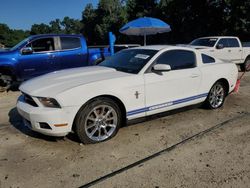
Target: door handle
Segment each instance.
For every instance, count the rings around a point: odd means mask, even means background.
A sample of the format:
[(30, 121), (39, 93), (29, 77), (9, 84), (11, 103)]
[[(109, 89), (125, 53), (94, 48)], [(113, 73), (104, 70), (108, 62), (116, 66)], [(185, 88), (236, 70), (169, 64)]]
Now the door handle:
[(192, 73), (191, 78), (194, 78), (199, 77), (199, 74), (193, 74)]

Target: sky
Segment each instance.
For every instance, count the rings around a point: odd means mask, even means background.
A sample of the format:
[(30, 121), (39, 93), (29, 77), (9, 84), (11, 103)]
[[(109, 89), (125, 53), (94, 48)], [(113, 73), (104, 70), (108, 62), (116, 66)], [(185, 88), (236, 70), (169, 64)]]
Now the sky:
[(63, 19), (66, 15), (72, 18), (81, 19), (81, 15), (87, 3), (92, 3), (95, 7), (99, 1), (97, 0), (0, 0), (0, 23), (4, 23), (8, 25), (12, 29), (20, 29), (29, 30), (33, 24), (45, 23), (48, 24), (51, 20), (58, 19), (56, 18)]

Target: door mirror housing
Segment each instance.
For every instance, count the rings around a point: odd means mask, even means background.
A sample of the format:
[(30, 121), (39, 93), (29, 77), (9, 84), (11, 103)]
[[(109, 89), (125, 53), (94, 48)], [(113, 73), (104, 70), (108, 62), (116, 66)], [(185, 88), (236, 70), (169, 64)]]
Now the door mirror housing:
[(216, 49), (223, 49), (224, 48), (223, 44), (217, 44), (216, 47)]
[(30, 47), (26, 47), (21, 50), (21, 54), (25, 55), (32, 54), (33, 53), (33, 49)]
[(171, 70), (171, 66), (167, 64), (157, 64), (153, 66), (153, 70), (156, 71), (163, 72), (170, 71)]

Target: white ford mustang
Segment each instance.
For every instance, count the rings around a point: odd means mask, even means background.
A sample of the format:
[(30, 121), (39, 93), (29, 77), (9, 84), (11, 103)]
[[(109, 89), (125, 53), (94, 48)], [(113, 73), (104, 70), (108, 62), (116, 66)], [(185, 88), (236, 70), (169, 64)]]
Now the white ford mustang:
[(117, 132), (123, 122), (130, 120), (203, 102), (211, 109), (215, 109), (222, 106), (226, 97), (235, 87), (238, 74), (236, 64), (223, 62), (201, 53), (194, 49), (182, 47), (170, 46), (146, 46), (125, 50), (118, 53), (101, 63), (99, 66), (95, 66), (65, 70), (54, 72), (23, 83), (20, 87), (22, 94), (19, 98), (17, 104), (18, 111), (23, 118), (26, 125), (33, 130), (46, 135), (57, 136), (64, 136), (71, 132), (75, 132), (83, 143), (94, 143), (104, 141), (114, 136)]

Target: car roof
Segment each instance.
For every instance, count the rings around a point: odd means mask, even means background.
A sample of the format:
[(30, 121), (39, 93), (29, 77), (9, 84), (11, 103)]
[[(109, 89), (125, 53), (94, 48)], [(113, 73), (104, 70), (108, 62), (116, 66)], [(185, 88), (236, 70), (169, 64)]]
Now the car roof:
[(205, 38), (238, 38), (235, 36), (209, 36), (205, 37), (200, 37), (200, 39)]
[(84, 37), (82, 35), (78, 34), (40, 34), (36, 35), (31, 35), (30, 38), (34, 39), (34, 38), (49, 37), (73, 37), (71, 36), (76, 37)]
[(167, 45), (150, 45), (148, 46), (143, 46), (132, 48), (135, 49), (140, 49), (151, 50), (155, 50), (159, 51), (169, 49), (176, 49), (191, 50), (195, 50), (192, 48), (183, 46)]

